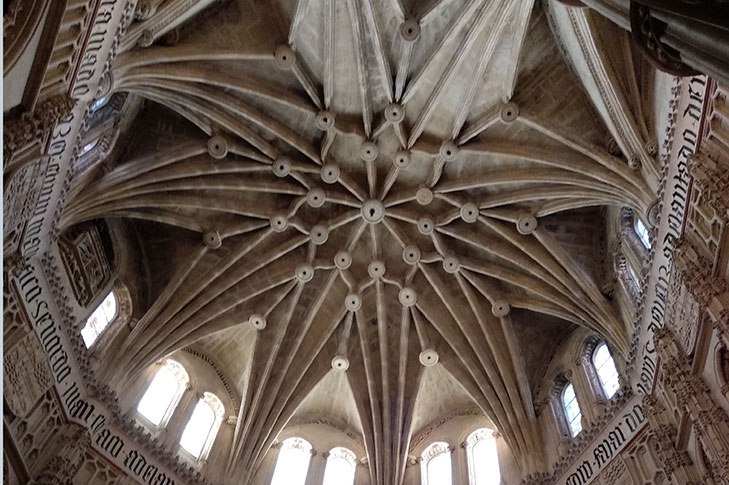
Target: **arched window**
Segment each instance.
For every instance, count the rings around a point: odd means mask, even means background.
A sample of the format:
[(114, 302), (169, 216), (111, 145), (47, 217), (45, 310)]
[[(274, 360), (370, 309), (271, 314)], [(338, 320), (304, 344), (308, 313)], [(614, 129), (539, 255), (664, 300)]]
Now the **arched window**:
[(356, 466), (356, 455), (351, 451), (341, 446), (331, 449), (327, 458), (323, 485), (352, 485), (354, 481)]
[(177, 362), (172, 360), (167, 360), (164, 365), (157, 373), (139, 403), (137, 407), (138, 412), (147, 420), (152, 424), (156, 426), (164, 426), (171, 416), (189, 381), (189, 377), (183, 366)]
[(86, 144), (82, 147), (81, 153), (82, 155), (87, 153), (93, 149), (97, 144), (99, 140), (98, 138), (97, 138)]
[(499, 464), (495, 438), (492, 430), (485, 428), (481, 428), (470, 434), (466, 441), (467, 454), (469, 473), (469, 485), (499, 485), (501, 482)]
[(91, 109), (90, 107), (91, 112), (95, 112), (102, 108), (107, 104), (110, 99), (110, 97), (108, 96), (104, 96), (94, 101), (95, 102), (91, 105)]
[(634, 228), (637, 235), (638, 235), (641, 242), (647, 249), (651, 249), (650, 237), (649, 232), (647, 228), (643, 222), (639, 217), (635, 217), (634, 222)]
[(628, 264), (626, 264), (629, 273), (631, 277), (633, 282), (636, 286), (640, 286), (640, 278), (633, 268)]
[(304, 485), (306, 480), (307, 473), (311, 457), (312, 447), (310, 443), (302, 438), (293, 437), (283, 441), (272, 480), (270, 485)]
[(582, 430), (581, 418), (582, 418), (580, 409), (572, 383), (568, 382), (562, 393), (562, 400), (571, 436), (576, 437)]
[(180, 440), (180, 446), (196, 458), (205, 457), (211, 447), (223, 418), (224, 414), (224, 406), (217, 396), (206, 391), (196, 405), (192, 414), (184, 430)]
[(602, 342), (596, 349), (593, 355), (593, 363), (599, 377), (601, 385), (606, 397), (610, 399), (619, 388), (619, 376), (614, 361), (606, 344)]
[(113, 290), (106, 297), (102, 303), (98, 306), (87, 320), (86, 324), (81, 331), (82, 337), (87, 348), (90, 348), (104, 330), (114, 319), (117, 313), (117, 302)]
[(421, 456), (421, 465), (422, 485), (452, 485), (451, 453), (450, 448), (448, 444), (444, 442), (435, 442), (425, 449)]

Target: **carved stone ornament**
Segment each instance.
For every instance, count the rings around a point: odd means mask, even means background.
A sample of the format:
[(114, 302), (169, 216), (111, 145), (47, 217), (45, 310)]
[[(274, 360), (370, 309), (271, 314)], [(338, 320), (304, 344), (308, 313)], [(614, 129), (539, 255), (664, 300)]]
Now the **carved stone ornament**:
[(52, 375), (44, 352), (37, 337), (32, 333), (28, 333), (21, 341), (4, 354), (3, 361), (3, 382), (5, 401), (6, 406), (17, 416), (25, 416), (26, 412), (36, 403), (52, 384)]
[(3, 122), (4, 160), (8, 160), (13, 151), (23, 146), (41, 138), (48, 134), (56, 122), (70, 113), (75, 104), (75, 100), (64, 94), (59, 94), (40, 102), (32, 112), (25, 112), (16, 117), (10, 116), (5, 116)]

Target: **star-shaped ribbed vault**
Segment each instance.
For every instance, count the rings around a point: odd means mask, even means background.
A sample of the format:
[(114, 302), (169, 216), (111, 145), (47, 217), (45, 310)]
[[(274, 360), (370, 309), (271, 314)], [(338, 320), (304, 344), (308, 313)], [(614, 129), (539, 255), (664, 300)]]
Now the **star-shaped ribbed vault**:
[[(253, 356), (240, 363), (248, 374), (228, 467), (252, 476), (269, 447), (303, 400), (328, 372), (346, 372), (361, 423), (374, 484), (389, 485), (402, 481), (423, 367), (441, 365), (503, 434), (525, 474), (543, 467), (532, 398), (511, 319), (514, 309), (527, 310), (536, 323), (544, 314), (599, 332), (620, 352), (628, 350), (626, 327), (592, 275), (541, 222), (546, 218), (568, 216), (572, 210), (608, 205), (629, 206), (644, 214), (654, 195), (639, 173), (595, 143), (603, 129), (588, 106), (573, 106), (572, 126), (553, 122), (558, 110), (548, 113), (518, 101), (517, 73), (536, 69), (556, 48), (532, 43), (533, 52), (523, 52), (533, 2), (517, 0), (426, 2), (410, 8), (396, 1), (315, 0), (281, 3), (268, 20), (264, 9), (241, 2), (190, 24), (177, 46), (154, 46), (121, 54), (114, 67), (114, 88), (147, 98), (147, 109), (182, 117), (200, 128), (186, 138), (147, 139), (125, 159), (76, 196), (64, 214), (65, 226), (99, 217), (144, 219), (201, 233), (200, 248), (177, 266), (174, 277), (124, 343), (120, 357), (105, 367), (106, 376), (126, 367), (131, 378), (162, 357), (220, 331), (250, 324)], [(541, 9), (531, 31), (549, 33)]]

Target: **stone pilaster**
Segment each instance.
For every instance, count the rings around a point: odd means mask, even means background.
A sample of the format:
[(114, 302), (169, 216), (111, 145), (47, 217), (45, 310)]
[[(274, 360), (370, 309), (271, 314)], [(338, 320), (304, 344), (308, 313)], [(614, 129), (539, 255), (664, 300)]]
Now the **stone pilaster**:
[[(699, 439), (705, 451), (707, 459), (707, 465), (712, 469), (713, 475), (719, 477), (729, 477), (729, 416), (713, 401), (707, 385), (700, 376), (693, 374), (687, 356), (680, 347), (673, 332), (665, 328), (656, 332), (656, 345), (662, 364), (662, 378), (664, 382), (677, 396), (678, 404), (686, 411), (693, 422)], [(728, 478), (721, 482), (729, 484)]]
[(164, 444), (164, 450), (174, 453), (177, 449), (179, 440), (181, 438), (184, 427), (191, 416), (196, 403), (202, 396), (192, 391), (192, 386), (188, 383), (182, 395), (177, 403), (172, 415), (164, 427), (158, 431), (158, 436)]
[(721, 159), (715, 159), (704, 153), (700, 152), (695, 154), (690, 158), (689, 165), (689, 169), (693, 179), (693, 183), (696, 188), (700, 189), (705, 199), (704, 202), (710, 204), (716, 211), (717, 215), (725, 222), (729, 222), (729, 163)]
[(580, 375), (580, 380), (584, 383), (584, 387), (589, 391), (590, 397), (590, 406), (585, 406), (591, 417), (590, 421), (593, 422), (602, 415), (605, 409), (606, 401), (606, 397), (601, 385), (600, 380), (592, 360), (591, 352), (589, 353), (583, 353), (576, 362), (577, 368), (581, 370)]
[(33, 485), (45, 485), (49, 484), (66, 485), (75, 485), (74, 477), (83, 464), (84, 456), (90, 445), (90, 436), (87, 430), (83, 427), (79, 425), (70, 423), (61, 435), (58, 452), (48, 462), (38, 475), (32, 479), (29, 483)]
[(703, 256), (690, 244), (682, 239), (677, 248), (675, 262), (675, 270), (681, 273), (683, 283), (699, 305), (702, 311), (707, 313), (722, 339), (729, 345), (729, 282), (725, 279), (712, 274), (713, 263)]
[[(311, 458), (307, 472), (307, 475), (305, 483), (307, 485), (317, 485), (323, 482), (324, 469), (326, 465), (326, 458), (323, 453), (319, 453), (313, 449), (311, 451)], [(329, 456), (327, 452), (325, 456)]]
[(675, 448), (675, 440), (678, 432), (667, 414), (665, 407), (653, 396), (644, 396), (643, 405), (650, 427), (652, 435), (650, 442), (660, 461), (666, 474), (673, 477), (674, 482), (678, 485), (696, 485), (703, 483), (700, 475), (686, 451), (680, 451)]

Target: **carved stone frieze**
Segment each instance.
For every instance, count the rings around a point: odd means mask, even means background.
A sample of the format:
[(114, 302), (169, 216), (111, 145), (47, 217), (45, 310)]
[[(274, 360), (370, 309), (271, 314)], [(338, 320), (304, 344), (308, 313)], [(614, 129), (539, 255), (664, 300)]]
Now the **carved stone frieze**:
[(664, 385), (669, 387), (677, 397), (679, 405), (686, 411), (693, 422), (699, 439), (704, 447), (709, 465), (718, 477), (729, 477), (729, 418), (723, 410), (716, 404), (711, 396), (708, 386), (700, 376), (693, 373), (685, 352), (681, 349), (675, 334), (669, 329), (664, 327), (655, 333), (656, 346), (662, 362), (662, 369), (661, 376)]
[(713, 298), (726, 292), (729, 288), (729, 283), (723, 278), (714, 276), (712, 270), (713, 266), (713, 262), (708, 260), (697, 251), (694, 246), (682, 239), (677, 246), (675, 257), (675, 270), (681, 273), (681, 282), (691, 293), (701, 307), (706, 309)]
[(692, 353), (695, 343), (699, 326), (699, 321), (701, 314), (701, 308), (693, 294), (684, 280), (687, 274), (679, 270), (672, 272), (669, 284), (667, 301), (668, 301), (665, 317), (666, 324), (675, 332), (684, 351), (689, 354)]
[(32, 112), (25, 112), (17, 116), (4, 116), (3, 125), (4, 162), (8, 161), (14, 151), (23, 146), (48, 135), (56, 122), (70, 113), (75, 104), (75, 100), (64, 94), (59, 94), (40, 102)]
[(27, 412), (42, 396), (52, 384), (52, 376), (45, 353), (38, 339), (34, 333), (27, 333), (24, 338), (3, 355), (3, 383), (5, 403), (15, 416), (25, 416)]
[(565, 453), (561, 455), (557, 462), (552, 465), (551, 469), (551, 473), (541, 473), (529, 475), (522, 481), (522, 485), (542, 485), (553, 484), (557, 478), (561, 476), (604, 430), (607, 424), (613, 420), (633, 396), (631, 388), (621, 388), (606, 405), (603, 414), (571, 441)]
[(88, 351), (85, 346), (80, 334), (75, 327), (75, 320), (71, 306), (68, 302), (70, 293), (63, 285), (60, 275), (61, 270), (54, 256), (47, 252), (42, 259), (45, 275), (64, 324), (68, 338), (74, 351), (77, 364), (89, 395), (104, 404), (114, 418), (113, 422), (125, 433), (144, 447), (153, 457), (188, 483), (195, 485), (210, 485), (200, 472), (181, 459), (179, 455), (166, 449), (162, 440), (152, 436), (150, 432), (132, 417), (127, 415), (122, 412), (117, 395), (107, 385), (98, 383), (89, 361)]
[(708, 154), (702, 152), (691, 157), (689, 164), (689, 169), (694, 179), (690, 197), (691, 201), (687, 211), (685, 236), (695, 247), (700, 253), (712, 263), (717, 259), (729, 217), (729, 164), (712, 159)]
[(698, 483), (700, 475), (686, 452), (677, 449), (675, 445), (677, 430), (665, 408), (656, 397), (650, 395), (643, 398), (644, 409), (650, 425), (650, 443), (663, 466), (665, 473), (673, 476), (677, 483)]
[(626, 483), (630, 483), (630, 479), (629, 472), (622, 457), (617, 457), (600, 475), (600, 483), (603, 485), (622, 485)]
[(80, 305), (87, 306), (93, 297), (98, 294), (111, 278), (111, 262), (107, 260), (100, 233), (96, 225), (90, 224), (65, 237), (61, 238), (59, 242), (59, 250), (62, 262), (72, 286), (73, 293)]

